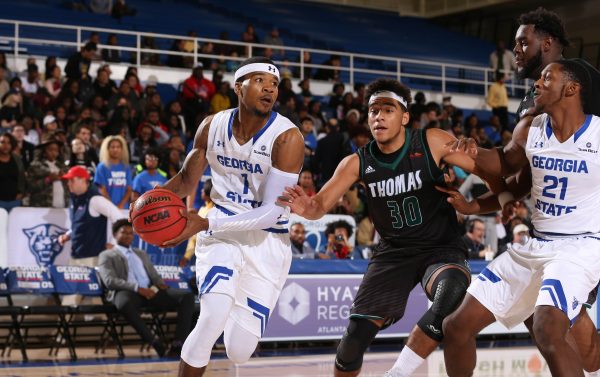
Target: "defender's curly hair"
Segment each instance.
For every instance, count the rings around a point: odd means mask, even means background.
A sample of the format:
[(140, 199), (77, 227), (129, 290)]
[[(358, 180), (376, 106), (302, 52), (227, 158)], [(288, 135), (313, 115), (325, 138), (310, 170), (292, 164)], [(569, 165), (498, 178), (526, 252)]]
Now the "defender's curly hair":
[(557, 14), (542, 7), (540, 7), (535, 10), (527, 13), (521, 14), (518, 19), (519, 25), (534, 25), (536, 33), (550, 36), (558, 40), (560, 44), (564, 47), (570, 46), (570, 42), (562, 20)]

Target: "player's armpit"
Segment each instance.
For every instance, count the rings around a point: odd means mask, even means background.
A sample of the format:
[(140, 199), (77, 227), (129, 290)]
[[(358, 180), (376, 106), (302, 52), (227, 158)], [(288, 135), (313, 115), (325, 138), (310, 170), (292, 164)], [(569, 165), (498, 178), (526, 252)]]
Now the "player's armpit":
[(172, 191), (182, 198), (195, 191), (199, 180), (204, 172), (208, 163), (206, 159), (206, 151), (208, 147), (208, 137), (210, 126), (213, 116), (211, 115), (204, 119), (197, 131), (194, 139), (193, 148), (187, 156), (180, 171), (162, 187)]
[(298, 174), (301, 170), (304, 159), (304, 139), (298, 128), (294, 127), (284, 132), (278, 136), (274, 142), (272, 150), (272, 163), (274, 167), (284, 172)]

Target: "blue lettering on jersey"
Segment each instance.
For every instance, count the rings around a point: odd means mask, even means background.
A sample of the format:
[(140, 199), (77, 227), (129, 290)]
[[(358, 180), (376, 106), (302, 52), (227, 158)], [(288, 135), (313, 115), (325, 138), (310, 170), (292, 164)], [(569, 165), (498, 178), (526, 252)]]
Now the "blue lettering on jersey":
[(550, 216), (559, 216), (571, 213), (572, 212), (577, 209), (577, 206), (567, 206), (556, 204), (550, 203), (537, 199), (536, 200), (535, 208)]
[(239, 160), (235, 158), (222, 156), (217, 154), (217, 161), (223, 166), (249, 172), (254, 173), (264, 174), (261, 168), (260, 164), (254, 164), (250, 162), (243, 160)]
[(588, 168), (585, 160), (580, 161), (578, 160), (565, 159), (541, 156), (534, 155), (532, 158), (532, 167), (541, 169), (557, 171), (589, 174)]
[(226, 197), (230, 200), (235, 203), (248, 204), (253, 208), (261, 207), (262, 203), (263, 202), (245, 198), (240, 194), (232, 191), (228, 191), (230, 192), (227, 192)]

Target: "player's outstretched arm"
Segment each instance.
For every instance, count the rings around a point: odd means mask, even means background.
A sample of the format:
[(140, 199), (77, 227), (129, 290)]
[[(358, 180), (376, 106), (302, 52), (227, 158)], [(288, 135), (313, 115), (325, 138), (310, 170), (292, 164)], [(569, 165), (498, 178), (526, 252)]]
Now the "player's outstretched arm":
[(308, 197), (300, 186), (296, 185), (291, 187), (287, 187), (281, 198), (277, 202), (290, 207), (294, 213), (307, 219), (313, 220), (318, 219), (325, 215), (350, 188), (353, 184), (359, 180), (359, 170), (360, 162), (357, 154), (353, 154), (343, 159), (338, 166), (332, 177), (314, 197)]
[(208, 133), (213, 116), (208, 116), (202, 122), (197, 131), (194, 139), (193, 148), (188, 154), (180, 171), (163, 186), (163, 188), (170, 190), (180, 197), (184, 197), (189, 195), (196, 190), (199, 181), (207, 166), (206, 154), (208, 139)]

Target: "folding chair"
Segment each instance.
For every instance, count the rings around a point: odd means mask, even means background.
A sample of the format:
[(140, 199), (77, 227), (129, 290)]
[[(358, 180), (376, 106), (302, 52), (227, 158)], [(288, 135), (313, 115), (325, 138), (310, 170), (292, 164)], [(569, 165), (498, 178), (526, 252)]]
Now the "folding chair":
[[(117, 311), (114, 305), (108, 303), (104, 303), (100, 305), (76, 305), (69, 308), (69, 314), (66, 318), (67, 327), (71, 332), (71, 338), (75, 344), (77, 337), (77, 329), (87, 327), (100, 327), (104, 328), (95, 349), (97, 354), (100, 349), (104, 349), (107, 338), (111, 338), (116, 346), (119, 357), (123, 358), (124, 354), (121, 341), (116, 330), (116, 321)], [(81, 266), (50, 266), (50, 272), (51, 278), (54, 285), (56, 294), (61, 295), (69, 295), (78, 294), (85, 297), (98, 297), (102, 298), (103, 294), (102, 288), (95, 270), (89, 267)], [(76, 320), (83, 315), (101, 315), (105, 316), (106, 320), (95, 320), (91, 322)]]

